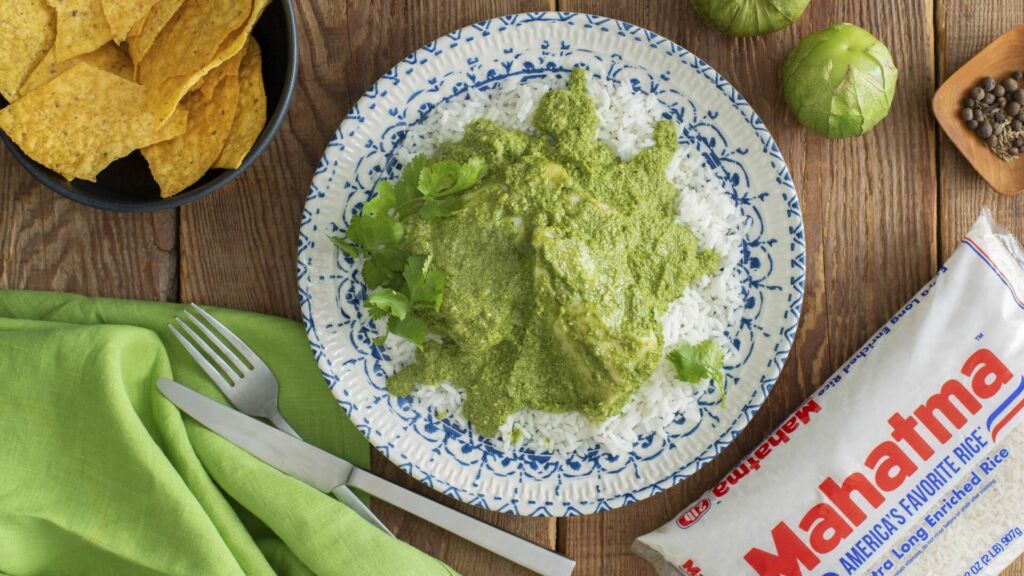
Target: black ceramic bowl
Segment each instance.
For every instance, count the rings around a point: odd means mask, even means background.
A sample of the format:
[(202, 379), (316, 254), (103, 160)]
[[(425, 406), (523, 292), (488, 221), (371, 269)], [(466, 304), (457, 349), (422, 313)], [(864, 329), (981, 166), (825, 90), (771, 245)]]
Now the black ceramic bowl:
[[(1, 131), (0, 138), (21, 165), (46, 186), (64, 196), (86, 205), (102, 209), (129, 212), (153, 211), (172, 208), (194, 201), (226, 185), (249, 167), (265, 150), (277, 132), (289, 107), (296, 84), (299, 57), (293, 0), (273, 0), (254, 27), (253, 34), (261, 47), (263, 75), (267, 99), (267, 122), (262, 133), (239, 168), (234, 170), (213, 169), (207, 172), (198, 182), (171, 198), (163, 199), (142, 155), (137, 151), (112, 163), (99, 174), (96, 183), (81, 180), (67, 181), (60, 175), (37, 163), (26, 155)], [(0, 108), (8, 104), (0, 96)]]

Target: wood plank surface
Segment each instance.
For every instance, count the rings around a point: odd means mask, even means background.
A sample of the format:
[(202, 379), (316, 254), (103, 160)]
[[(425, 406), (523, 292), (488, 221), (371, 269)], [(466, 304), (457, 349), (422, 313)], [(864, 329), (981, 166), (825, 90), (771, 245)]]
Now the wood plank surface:
[[(805, 304), (797, 340), (785, 370), (764, 408), (730, 448), (694, 477), (667, 492), (621, 510), (560, 521), (559, 548), (579, 561), (579, 574), (654, 574), (652, 567), (628, 551), (633, 538), (670, 520), (681, 508), (710, 487), (811, 392), (934, 273), (936, 261), (934, 126), (927, 104), (934, 83), (932, 0), (898, 0), (898, 10), (881, 10), (878, 0), (845, 0), (841, 2), (813, 2), (798, 24), (771, 35), (745, 39), (731, 39), (702, 24), (688, 5), (673, 0), (561, 0), (561, 9), (612, 16), (650, 29), (688, 48), (718, 70), (744, 94), (771, 130), (789, 163), (801, 201), (807, 238), (808, 268)], [(781, 88), (781, 64), (787, 52), (803, 37), (823, 27), (846, 20), (870, 30), (890, 47), (902, 77), (892, 113), (876, 130), (862, 138), (830, 142), (800, 127), (784, 105)], [(885, 278), (885, 289), (879, 289), (879, 278)]]
[[(988, 207), (999, 222), (1019, 238), (1024, 238), (1024, 196), (1006, 197), (995, 193), (974, 170), (950, 141), (940, 132), (938, 155), (940, 182), (938, 198), (939, 238), (940, 258), (945, 259), (952, 253), (983, 207)], [(1024, 22), (1024, 2), (1007, 2), (1000, 0), (938, 0), (936, 14), (936, 41), (937, 79), (940, 84), (968, 60), (1004, 32)], [(1024, 557), (1015, 561), (1002, 576), (1024, 576)]]
[[(686, 1), (670, 0), (302, 0), (297, 2), (302, 56), (300, 82), (289, 116), (270, 149), (250, 171), (226, 189), (178, 211), (139, 215), (102, 212), (66, 201), (36, 183), (7, 153), (0, 153), (0, 288), (58, 290), (110, 297), (194, 301), (298, 318), (294, 260), (299, 219), (313, 170), (329, 138), (349, 108), (379, 76), (409, 52), (445, 33), (484, 18), (531, 10), (557, 9), (602, 14), (644, 26), (690, 49), (720, 71), (747, 97), (777, 140), (791, 168), (803, 210), (807, 244), (807, 276), (801, 325), (790, 359), (769, 400), (745, 432), (721, 456), (681, 486), (624, 509), (578, 518), (555, 520), (520, 518), (482, 511), (433, 493), (438, 500), (578, 559), (577, 576), (654, 574), (649, 565), (628, 552), (633, 538), (660, 525), (715, 482), (813, 390), (935, 272), (938, 263), (950, 254), (983, 205), (991, 208), (999, 221), (1019, 236), (1024, 236), (1024, 199), (1004, 198), (991, 191), (936, 128), (929, 101), (938, 83), (1006, 29), (1024, 22), (1024, 0), (813, 0), (801, 21), (785, 30), (756, 38), (731, 39), (700, 22)], [(864, 26), (888, 45), (901, 72), (896, 99), (891, 116), (866, 137), (830, 142), (803, 129), (785, 107), (781, 94), (781, 61), (801, 37), (841, 20)], [(448, 563), (465, 576), (526, 574), (522, 570), (423, 521), (375, 501), (374, 508), (399, 537)], [(374, 471), (423, 493), (430, 492), (375, 453)], [(1005, 575), (1024, 576), (1024, 561), (1016, 562)]]
[[(187, 300), (295, 317), (299, 316), (295, 275), (295, 256), (300, 216), (313, 171), (329, 139), (351, 106), (380, 76), (408, 54), (441, 35), (477, 21), (510, 13), (554, 8), (547, 0), (442, 1), (374, 2), (364, 1), (338, 2), (324, 0), (297, 2), (302, 56), (299, 85), (288, 118), (267, 154), (234, 185), (181, 210), (181, 298)], [(398, 537), (441, 559), (463, 574), (527, 574), (517, 566), (451, 535), (429, 523), (376, 501), (373, 509)], [(373, 468), (376, 473), (550, 548), (555, 546), (556, 520), (523, 518), (484, 511), (428, 490), (374, 451)]]
[(83, 206), (63, 198), (41, 185), (5, 151), (0, 153), (0, 288), (68, 291), (89, 295), (152, 300), (175, 300), (178, 295), (178, 261), (177, 218), (174, 211), (143, 215), (106, 212)]

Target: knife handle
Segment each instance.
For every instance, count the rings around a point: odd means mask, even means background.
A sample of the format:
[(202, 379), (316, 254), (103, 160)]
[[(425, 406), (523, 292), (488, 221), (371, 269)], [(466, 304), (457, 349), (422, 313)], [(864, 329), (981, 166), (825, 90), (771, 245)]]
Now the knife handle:
[(573, 572), (575, 561), (471, 517), (446, 506), (359, 469), (354, 467), (347, 486), (358, 488), (403, 510), (430, 522), (543, 576), (569, 576)]

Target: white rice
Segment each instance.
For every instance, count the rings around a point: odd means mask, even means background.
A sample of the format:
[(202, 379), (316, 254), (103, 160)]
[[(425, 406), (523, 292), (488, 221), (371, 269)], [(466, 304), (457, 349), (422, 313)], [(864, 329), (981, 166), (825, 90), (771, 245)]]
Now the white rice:
[[(662, 321), (666, 352), (682, 342), (695, 343), (714, 337), (726, 352), (727, 365), (733, 352), (733, 345), (723, 334), (738, 318), (742, 295), (736, 264), (740, 261), (743, 219), (736, 205), (693, 147), (683, 146), (672, 160), (666, 174), (679, 191), (678, 221), (692, 229), (702, 248), (710, 248), (722, 256), (722, 271), (699, 281), (670, 306)], [(627, 453), (639, 438), (651, 432), (664, 436), (666, 429), (680, 413), (689, 421), (702, 417), (696, 400), (714, 386), (684, 384), (675, 379), (671, 366), (663, 359), (655, 373), (618, 415), (597, 423), (578, 413), (553, 413), (526, 408), (511, 416), (501, 428), (498, 439), (504, 449), (523, 447), (536, 450), (568, 453), (598, 447), (610, 453)], [(471, 90), (464, 97), (439, 106), (422, 123), (410, 129), (396, 157), (403, 165), (419, 154), (431, 155), (438, 143), (460, 139), (467, 124), (478, 118), (488, 118), (507, 128), (531, 130), (531, 116), (541, 97), (551, 89), (564, 87), (564, 82), (544, 77), (523, 83), (513, 80), (485, 91)], [(588, 86), (601, 120), (598, 138), (612, 147), (625, 160), (631, 159), (641, 150), (652, 145), (653, 126), (666, 109), (653, 95), (634, 94), (628, 87), (591, 79)], [(461, 411), (465, 393), (448, 383), (435, 386), (419, 386), (411, 396), (416, 407), (468, 427)], [(390, 374), (415, 360), (415, 346), (392, 334), (386, 343), (391, 359)]]

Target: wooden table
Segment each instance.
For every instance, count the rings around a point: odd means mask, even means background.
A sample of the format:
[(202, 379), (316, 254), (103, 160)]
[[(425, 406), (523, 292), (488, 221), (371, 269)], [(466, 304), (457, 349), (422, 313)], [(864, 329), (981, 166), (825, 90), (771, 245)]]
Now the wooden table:
[[(988, 205), (1002, 224), (1024, 238), (1024, 200), (1000, 197), (988, 188), (937, 129), (928, 104), (938, 84), (996, 36), (1024, 20), (1024, 0), (814, 0), (800, 22), (781, 32), (755, 38), (733, 40), (702, 24), (687, 3), (679, 0), (485, 0), (383, 1), (298, 0), (302, 55), (300, 83), (287, 121), (270, 149), (247, 174), (223, 191), (179, 210), (139, 215), (102, 212), (74, 204), (41, 187), (4, 152), (0, 158), (0, 287), (59, 290), (112, 297), (195, 302), (298, 317), (294, 260), (300, 215), (314, 167), (330, 136), (357, 97), (399, 59), (435, 37), (478, 20), (515, 12), (559, 9), (605, 15), (644, 26), (690, 49), (720, 71), (745, 95), (773, 133), (789, 163), (801, 201), (807, 240), (806, 293), (801, 325), (790, 359), (766, 405), (732, 446), (690, 480), (658, 496), (620, 510), (572, 519), (530, 519), (485, 512), (436, 495), (453, 506), (577, 559), (579, 576), (653, 574), (653, 569), (628, 551), (633, 538), (662, 524), (731, 468), (936, 272), (981, 209)], [(783, 104), (780, 82), (781, 60), (800, 38), (827, 25), (845, 21), (867, 28), (889, 46), (901, 75), (892, 114), (868, 136), (841, 141), (827, 141), (801, 128)], [(517, 567), (387, 505), (375, 503), (374, 508), (399, 537), (447, 562), (464, 575), (522, 574)], [(373, 470), (428, 492), (377, 454)], [(1019, 561), (1006, 574), (1024, 575), (1024, 561)]]

